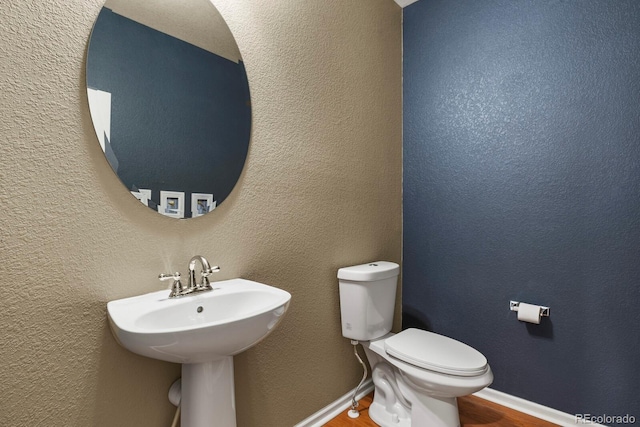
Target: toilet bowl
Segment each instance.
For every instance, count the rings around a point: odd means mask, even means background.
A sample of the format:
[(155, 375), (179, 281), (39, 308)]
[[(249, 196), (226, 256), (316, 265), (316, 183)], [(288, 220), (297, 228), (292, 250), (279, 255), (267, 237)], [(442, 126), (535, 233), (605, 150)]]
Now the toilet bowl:
[[(381, 426), (415, 427), (430, 426), (460, 426), (456, 397), (472, 394), (490, 385), (494, 377), (483, 355), (472, 348), (450, 338), (429, 332), (416, 329), (408, 329), (398, 334), (388, 334), (378, 339), (362, 343), (373, 372), (372, 376), (375, 388), (374, 400), (369, 410), (371, 419)], [(408, 348), (404, 354), (396, 356), (392, 355), (395, 351), (389, 348), (389, 343), (394, 344), (394, 340), (400, 339)], [(425, 349), (431, 346), (435, 354), (413, 352), (410, 346)], [(447, 354), (451, 356), (450, 363), (446, 362)], [(422, 367), (428, 364), (430, 368)]]
[(493, 375), (485, 357), (475, 349), (454, 339), (412, 327), (397, 334), (390, 333), (399, 268), (397, 264), (381, 261), (339, 269), (338, 274), (340, 289), (341, 312), (343, 336), (361, 342), (373, 372), (374, 398), (369, 410), (370, 418), (381, 427), (460, 427), (456, 398), (474, 393), (490, 385), (493, 380)]

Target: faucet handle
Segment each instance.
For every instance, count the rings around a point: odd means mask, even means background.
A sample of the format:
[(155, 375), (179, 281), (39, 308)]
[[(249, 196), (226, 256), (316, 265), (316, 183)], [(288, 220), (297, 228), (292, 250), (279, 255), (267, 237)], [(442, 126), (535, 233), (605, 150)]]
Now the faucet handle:
[(200, 274), (202, 279), (200, 284), (198, 285), (198, 289), (204, 290), (208, 290), (212, 289), (212, 288), (208, 279), (208, 278), (212, 273), (221, 271), (219, 266), (213, 266), (206, 269), (202, 270)]
[(163, 273), (159, 274), (158, 278), (160, 281), (175, 280), (180, 280), (181, 276), (181, 273), (177, 272), (173, 273)]
[(181, 276), (180, 272), (176, 272), (172, 274), (167, 274), (163, 273), (159, 274), (158, 279), (161, 281), (173, 280), (171, 287), (171, 291), (169, 297), (170, 298), (176, 297), (184, 294), (184, 290), (183, 286), (180, 280)]
[(201, 276), (203, 277), (207, 277), (211, 275), (213, 273), (221, 271), (219, 266), (212, 266), (208, 269), (204, 270), (201, 271)]

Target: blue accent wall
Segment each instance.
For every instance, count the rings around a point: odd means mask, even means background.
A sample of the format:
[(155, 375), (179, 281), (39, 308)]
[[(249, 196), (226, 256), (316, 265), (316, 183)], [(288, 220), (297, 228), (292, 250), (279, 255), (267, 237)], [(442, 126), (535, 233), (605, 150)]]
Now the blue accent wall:
[[(247, 153), (251, 127), (251, 111), (249, 89), (243, 62), (237, 63), (143, 25), (103, 8), (92, 31), (90, 51), (87, 60), (87, 82), (89, 87), (112, 93), (112, 120), (110, 145), (118, 162), (117, 174), (129, 190), (144, 188), (152, 189), (152, 200), (159, 204), (159, 190), (185, 192), (186, 213), (189, 217), (191, 193), (212, 193), (219, 204), (229, 195), (241, 173)], [(189, 153), (185, 155), (184, 144), (191, 146)]]
[[(640, 419), (640, 170), (640, 2), (599, 0), (422, 0), (404, 9), (404, 214), (403, 327), (419, 326), (462, 341), (485, 353), (496, 376), (492, 388), (570, 413), (631, 414)], [(509, 309), (509, 299), (551, 306), (551, 317), (539, 325), (520, 323)]]

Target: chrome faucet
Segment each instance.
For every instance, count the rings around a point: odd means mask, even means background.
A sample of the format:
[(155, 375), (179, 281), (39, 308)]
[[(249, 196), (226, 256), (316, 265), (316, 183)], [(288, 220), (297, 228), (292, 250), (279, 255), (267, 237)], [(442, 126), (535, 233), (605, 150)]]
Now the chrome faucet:
[[(179, 297), (203, 291), (212, 290), (208, 277), (213, 273), (221, 270), (218, 266), (210, 266), (209, 262), (202, 255), (196, 255), (189, 261), (189, 277), (188, 284), (185, 288), (180, 281), (181, 275), (179, 272), (171, 274), (159, 274), (159, 280), (164, 281), (173, 279), (173, 283), (171, 287), (169, 298)], [(201, 264), (201, 279), (200, 283), (196, 283), (195, 267), (198, 262)]]

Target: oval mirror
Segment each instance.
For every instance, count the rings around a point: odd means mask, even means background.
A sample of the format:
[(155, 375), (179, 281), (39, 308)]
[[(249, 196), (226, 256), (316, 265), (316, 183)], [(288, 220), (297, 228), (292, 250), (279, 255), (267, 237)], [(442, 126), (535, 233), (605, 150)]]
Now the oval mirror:
[(87, 57), (87, 90), (92, 121), (101, 147), (109, 163), (122, 182), (140, 202), (159, 213), (176, 218), (196, 217), (212, 211), (230, 194), (242, 171), (248, 150), (251, 128), (251, 108), (248, 82), (243, 62), (234, 38), (224, 20), (210, 0), (107, 0), (96, 21), (90, 39)]

